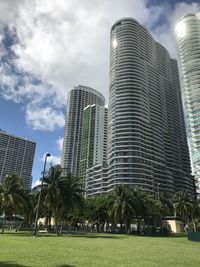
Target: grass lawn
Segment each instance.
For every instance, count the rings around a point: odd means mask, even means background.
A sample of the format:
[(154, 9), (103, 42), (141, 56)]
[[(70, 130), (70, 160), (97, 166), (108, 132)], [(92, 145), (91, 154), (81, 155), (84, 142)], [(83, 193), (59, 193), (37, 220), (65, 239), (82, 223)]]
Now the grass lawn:
[(98, 266), (116, 266), (147, 267), (170, 267), (174, 266), (187, 267), (200, 267), (200, 243), (191, 242), (184, 237), (141, 237), (124, 235), (100, 234), (68, 234), (58, 237), (54, 235), (40, 234), (34, 239), (30, 233), (7, 233), (0, 235), (0, 266), (11, 267), (21, 267), (32, 266), (41, 267), (45, 266), (52, 267), (76, 267), (85, 266), (89, 267)]

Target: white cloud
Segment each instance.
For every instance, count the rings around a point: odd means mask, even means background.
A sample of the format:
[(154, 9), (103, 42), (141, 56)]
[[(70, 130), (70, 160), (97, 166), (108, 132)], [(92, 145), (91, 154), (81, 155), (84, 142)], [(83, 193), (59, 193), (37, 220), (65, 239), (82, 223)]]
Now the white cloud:
[(34, 181), (32, 185), (32, 189), (33, 188), (36, 186), (40, 185), (41, 183), (40, 179), (38, 179)]
[(171, 56), (177, 58), (177, 52), (175, 40), (175, 33), (174, 31), (176, 23), (180, 20), (181, 17), (189, 13), (197, 13), (200, 9), (200, 4), (196, 2), (191, 3), (189, 4), (182, 2), (180, 2), (175, 5), (174, 9), (173, 9), (169, 7), (163, 10), (163, 15), (165, 16), (166, 22), (166, 23), (162, 25), (157, 27), (154, 31), (153, 34), (156, 40), (162, 44), (167, 48), (170, 53)]
[(51, 107), (39, 108), (32, 106), (28, 106), (26, 112), (26, 120), (28, 124), (32, 126), (34, 130), (46, 130), (53, 131), (55, 128), (64, 126), (65, 120), (63, 114), (60, 112), (52, 109)]
[(56, 165), (61, 164), (61, 158), (62, 157), (58, 156), (51, 155), (48, 159), (47, 161), (53, 165)]
[(53, 87), (57, 98), (60, 103), (66, 104), (66, 90), (78, 84), (86, 84), (98, 89), (108, 98), (109, 57), (109, 34), (112, 24), (118, 19), (124, 16), (131, 16), (136, 18), (142, 23), (150, 21), (154, 22), (160, 15), (162, 11), (162, 7), (154, 7), (150, 9), (145, 6), (146, 0), (135, 1), (129, 0), (121, 1), (112, 0), (108, 1), (104, 0), (96, 0), (92, 1), (84, 0), (80, 1), (76, 0), (67, 1), (63, 0), (51, 1), (47, 0), (17, 1), (13, 1), (15, 10), (11, 11), (12, 8), (8, 2), (4, 0), (4, 9), (8, 16), (2, 16), (1, 20), (16, 28), (19, 41), (12, 47), (17, 56), (14, 62), (18, 69), (28, 72), (48, 83)]
[[(51, 154), (51, 156), (49, 157), (47, 157), (47, 163), (54, 165), (62, 164), (61, 163), (61, 157), (56, 155)], [(41, 161), (44, 161), (47, 153), (49, 152), (47, 152), (43, 154), (41, 158)]]
[(62, 152), (63, 140), (64, 138), (60, 136), (59, 136), (57, 140), (56, 141), (57, 144), (59, 149), (60, 153)]
[[(22, 0), (0, 0), (0, 7), (1, 12), (0, 23), (0, 31), (3, 31), (3, 26), (7, 25), (11, 32), (15, 33), (17, 37), (10, 49), (17, 55), (9, 61), (8, 65), (2, 65), (3, 69), (0, 73), (1, 83), (7, 86), (0, 88), (0, 94), (7, 99), (19, 102), (25, 105), (26, 117), (27, 123), (35, 129), (42, 130), (52, 130), (58, 127), (63, 127), (64, 123), (64, 119), (61, 113), (60, 108), (66, 104), (67, 90), (77, 84), (83, 84), (97, 88), (108, 100), (109, 82), (109, 39), (110, 29), (113, 23), (122, 17), (133, 17), (143, 24), (150, 28), (155, 25), (160, 17), (164, 17), (166, 22), (153, 28), (153, 34), (157, 40), (166, 46), (174, 57), (176, 55), (176, 51), (173, 33), (174, 25), (179, 17), (189, 12), (198, 12), (200, 5), (196, 3), (187, 4), (183, 2), (176, 4), (174, 10), (168, 4), (163, 4), (152, 6), (145, 0), (92, 0), (53, 0), (32, 0), (28, 1)], [(16, 73), (10, 73), (10, 64), (16, 68)], [(0, 55), (6, 53), (1, 44), (0, 49)], [(19, 83), (19, 79), (23, 81), (17, 87), (16, 91), (15, 85)], [(36, 78), (41, 82), (34, 84)], [(0, 39), (2, 39), (2, 33), (0, 32)]]

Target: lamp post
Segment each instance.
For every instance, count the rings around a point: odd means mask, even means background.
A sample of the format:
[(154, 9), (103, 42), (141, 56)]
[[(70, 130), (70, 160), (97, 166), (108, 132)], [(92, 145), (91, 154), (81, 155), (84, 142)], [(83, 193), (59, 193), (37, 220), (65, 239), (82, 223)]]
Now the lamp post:
[(48, 152), (45, 156), (44, 166), (42, 176), (41, 186), (38, 198), (37, 206), (36, 211), (36, 213), (34, 227), (33, 237), (35, 237), (37, 233), (37, 225), (39, 210), (40, 201), (41, 197), (41, 193), (42, 191), (44, 178), (45, 172), (46, 167), (47, 157), (49, 157), (52, 155), (49, 153)]

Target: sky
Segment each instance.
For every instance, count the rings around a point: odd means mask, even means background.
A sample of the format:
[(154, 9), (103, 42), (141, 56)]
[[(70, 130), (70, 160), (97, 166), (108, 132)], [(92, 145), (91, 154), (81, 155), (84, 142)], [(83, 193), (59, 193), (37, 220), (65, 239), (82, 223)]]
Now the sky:
[(109, 88), (109, 70), (110, 28), (115, 21), (123, 17), (133, 17), (146, 27), (157, 41), (164, 45), (168, 50), (171, 56), (177, 58), (176, 46), (174, 36), (174, 27), (180, 17), (188, 13), (195, 13), (200, 11), (200, 1), (134, 0), (32, 0), (0, 0), (0, 123), (0, 129), (7, 131), (8, 133), (34, 140), (37, 144), (33, 169), (33, 185), (38, 184), (43, 166), (44, 156), (48, 151), (52, 155), (49, 159), (48, 164), (59, 164), (60, 162), (66, 112), (67, 93), (70, 88), (80, 84), (92, 87), (100, 91), (105, 97), (108, 104)]

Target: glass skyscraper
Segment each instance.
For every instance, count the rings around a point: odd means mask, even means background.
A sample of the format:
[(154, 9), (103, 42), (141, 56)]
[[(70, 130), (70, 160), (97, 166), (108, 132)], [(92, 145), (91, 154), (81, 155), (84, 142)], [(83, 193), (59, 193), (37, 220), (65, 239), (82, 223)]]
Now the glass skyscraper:
[(131, 18), (125, 18), (116, 22), (111, 29), (111, 41), (110, 84), (108, 114), (108, 172), (107, 189), (111, 190), (118, 184), (125, 184), (137, 186), (150, 193), (166, 192), (172, 194), (177, 191), (186, 190), (192, 197), (193, 193), (193, 184), (184, 121), (177, 63), (175, 59), (170, 58), (168, 51), (160, 44), (155, 41), (145, 27), (141, 25), (135, 20)]
[(200, 13), (196, 14), (189, 14), (183, 17), (178, 23), (175, 29), (179, 55), (179, 60), (181, 71), (181, 78), (183, 94), (183, 100), (185, 111), (185, 115), (188, 128), (188, 133), (190, 148), (192, 164), (193, 173), (197, 181), (198, 189), (199, 194), (200, 192)]
[(101, 106), (105, 106), (105, 100), (102, 94), (101, 94), (96, 90), (92, 88), (85, 86), (79, 85), (70, 90), (68, 96), (67, 111), (65, 127), (63, 146), (62, 152), (61, 165), (65, 172), (70, 173), (75, 176), (79, 176), (80, 166), (80, 154), (81, 144), (83, 116), (83, 112), (85, 107), (92, 104), (97, 104)]
[(101, 164), (106, 161), (107, 153), (107, 113), (108, 111), (106, 107), (93, 104), (94, 105), (89, 105), (84, 109), (83, 116), (82, 132), (81, 143), (80, 167), (80, 177), (85, 180), (86, 174), (86, 170), (91, 167), (95, 165)]

